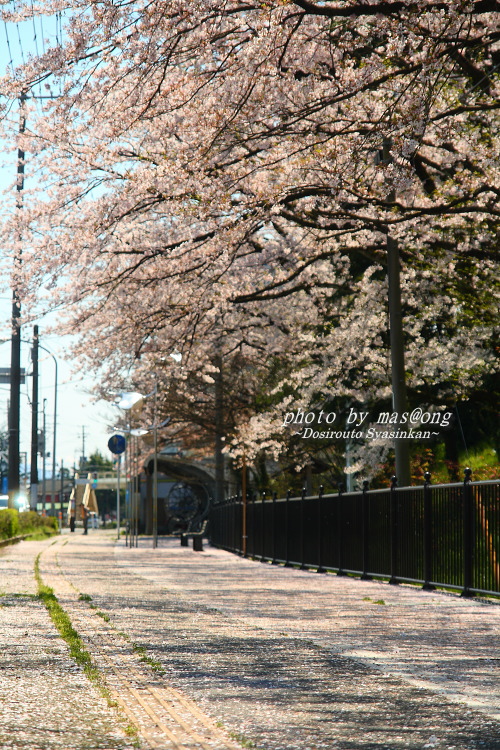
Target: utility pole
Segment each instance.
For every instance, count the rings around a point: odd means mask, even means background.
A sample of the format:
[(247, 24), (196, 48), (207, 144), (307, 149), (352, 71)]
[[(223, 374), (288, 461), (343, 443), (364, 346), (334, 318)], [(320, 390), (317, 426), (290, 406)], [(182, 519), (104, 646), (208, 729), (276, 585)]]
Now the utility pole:
[[(19, 250), (14, 261), (12, 292), (12, 307), (11, 362), (10, 400), (9, 423), (9, 459), (8, 480), (9, 508), (15, 507), (15, 499), (19, 492), (20, 484), (20, 455), (19, 451), (20, 429), (21, 340), (21, 305), (19, 296), (17, 274), (21, 265), (21, 251)], [(19, 212), (23, 206), (23, 199), (25, 164), (25, 155), (21, 141), (18, 145), (17, 170), (17, 191), (16, 208)], [(24, 91), (19, 98), (20, 110), (19, 136), (20, 141), (25, 131), (26, 121), (24, 106), (27, 97)]]
[(32, 364), (32, 375), (33, 379), (32, 394), (32, 414), (31, 437), (30, 484), (30, 509), (36, 510), (38, 498), (38, 400), (39, 380), (38, 357), (38, 347), (39, 341), (38, 334), (39, 328), (35, 325), (33, 331)]
[(85, 436), (86, 438), (85, 431), (85, 426), (82, 426), (82, 450), (81, 467), (79, 468), (83, 468), (86, 459), (85, 456)]

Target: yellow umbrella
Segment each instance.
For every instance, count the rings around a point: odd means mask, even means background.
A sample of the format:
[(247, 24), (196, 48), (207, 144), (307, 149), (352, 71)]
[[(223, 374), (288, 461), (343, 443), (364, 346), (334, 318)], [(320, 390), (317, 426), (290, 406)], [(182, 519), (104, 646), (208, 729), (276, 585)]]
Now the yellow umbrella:
[(97, 514), (99, 513), (97, 501), (95, 492), (91, 484), (92, 476), (89, 472), (88, 477), (89, 483), (85, 485), (85, 488), (82, 502), (85, 507), (89, 513), (93, 512)]
[[(72, 490), (68, 506), (68, 517), (75, 516), (75, 519), (82, 520), (81, 510), (81, 506), (83, 502), (86, 486), (82, 485), (75, 485)], [(75, 474), (75, 479), (79, 478), (79, 474)]]

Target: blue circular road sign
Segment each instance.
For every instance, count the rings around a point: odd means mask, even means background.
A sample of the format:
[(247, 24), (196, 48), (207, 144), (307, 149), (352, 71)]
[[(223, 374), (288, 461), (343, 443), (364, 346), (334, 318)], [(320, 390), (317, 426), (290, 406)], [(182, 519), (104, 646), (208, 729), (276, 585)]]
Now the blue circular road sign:
[(126, 441), (124, 435), (116, 434), (111, 437), (108, 442), (108, 447), (111, 452), (116, 455), (120, 454), (124, 452), (126, 447)]

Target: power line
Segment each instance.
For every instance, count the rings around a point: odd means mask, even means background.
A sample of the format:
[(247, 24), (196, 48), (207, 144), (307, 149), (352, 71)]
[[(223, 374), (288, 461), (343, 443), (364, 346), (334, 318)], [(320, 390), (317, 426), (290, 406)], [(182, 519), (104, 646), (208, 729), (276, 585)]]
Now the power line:
[[(37, 58), (41, 57), (40, 56), (36, 26), (35, 15), (33, 0), (31, 0), (32, 19), (33, 31), (33, 41), (35, 48)], [(42, 93), (41, 88), (41, 84), (39, 81), (38, 87), (40, 96)], [(42, 31), (42, 43), (43, 41), (43, 29)]]
[(34, 8), (33, 4), (33, 0), (31, 0), (32, 18), (33, 31), (34, 37), (33, 35), (33, 40), (35, 47), (37, 57), (39, 57), (38, 41), (37, 36)]
[(56, 40), (57, 46), (62, 46), (62, 41), (63, 37), (62, 30), (62, 12), (57, 10), (56, 15)]
[(21, 57), (23, 65), (25, 64), (24, 50), (23, 48), (21, 36), (20, 32), (19, 23), (16, 23), (17, 32), (19, 45), (20, 49)]
[(41, 31), (42, 47), (42, 51), (44, 55), (46, 51), (45, 44), (45, 40), (43, 22), (43, 16), (40, 16), (40, 27)]
[(8, 64), (7, 67), (9, 66), (13, 67), (13, 60), (12, 53), (9, 36), (8, 31), (8, 29), (6, 21), (4, 19), (4, 26), (7, 44), (8, 51), (10, 59)]

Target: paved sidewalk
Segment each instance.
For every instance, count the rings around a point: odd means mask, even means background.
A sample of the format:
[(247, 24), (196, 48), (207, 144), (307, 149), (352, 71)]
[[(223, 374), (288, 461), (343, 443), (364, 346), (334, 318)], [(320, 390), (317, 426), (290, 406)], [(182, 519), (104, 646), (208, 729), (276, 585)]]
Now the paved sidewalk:
[[(500, 749), (500, 605), (467, 600), (450, 595), (283, 568), (246, 560), (207, 546), (202, 554), (180, 546), (177, 540), (162, 540), (159, 549), (151, 550), (151, 541), (140, 539), (138, 548), (129, 549), (107, 532), (91, 531), (88, 536), (65, 534), (52, 543), (23, 543), (0, 554), (0, 592), (10, 592), (0, 600), (16, 606), (0, 607), (2, 650), (0, 680), (8, 680), (0, 707), (0, 748), (126, 748), (132, 745), (124, 730), (124, 717), (138, 728), (140, 747), (230, 750), (243, 746), (274, 750), (293, 750), (399, 748)], [(30, 573), (34, 557), (41, 549), (40, 570), (45, 583), (52, 586), (104, 677), (118, 708), (111, 708), (74, 665), (41, 604), (32, 596), (36, 590)], [(30, 645), (24, 645), (20, 632), (30, 632)], [(5, 694), (9, 706), (7, 727), (4, 717)], [(57, 737), (46, 732), (48, 726), (57, 728)]]
[(165, 547), (162, 559), (157, 561), (143, 541), (139, 549), (120, 548), (118, 558), (123, 566), (131, 567), (143, 577), (166, 586), (184, 598), (216, 607), (231, 617), (240, 618), (258, 627), (309, 639), (337, 654), (356, 658), (387, 673), (401, 676), (412, 684), (446, 694), (450, 699), (484, 711), (490, 717), (500, 719), (500, 602), (464, 599), (454, 594), (424, 591), (419, 587), (404, 585), (394, 586), (378, 581), (367, 581), (284, 568), (242, 559), (213, 548), (207, 548), (201, 557), (179, 547), (173, 540), (160, 540)]
[(3, 548), (0, 552), (0, 748), (20, 748), (24, 750), (108, 748), (124, 749), (133, 747), (133, 743), (126, 733), (124, 723), (117, 720), (116, 711), (108, 707), (102, 696), (90, 683), (80, 667), (70, 658), (66, 644), (58, 634), (44, 606), (36, 596), (37, 589), (34, 574), (34, 561), (37, 554), (49, 546), (50, 542), (23, 542), (15, 546)]

